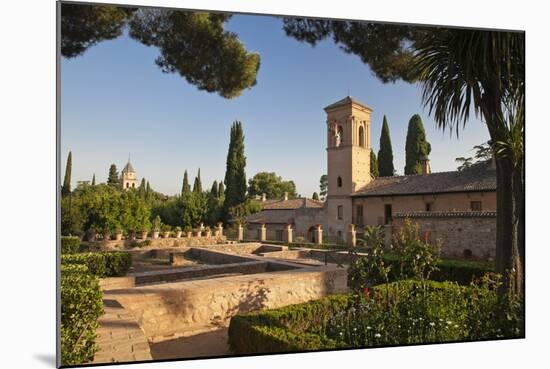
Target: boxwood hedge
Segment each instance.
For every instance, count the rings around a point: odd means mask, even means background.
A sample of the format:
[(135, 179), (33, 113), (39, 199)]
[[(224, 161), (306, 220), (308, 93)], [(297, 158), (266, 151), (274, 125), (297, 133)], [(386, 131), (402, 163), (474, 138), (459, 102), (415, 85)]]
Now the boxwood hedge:
[(97, 320), (103, 313), (102, 294), (97, 277), (89, 273), (87, 265), (72, 264), (61, 266), (61, 325), (60, 329), (61, 337), (61, 365), (77, 365), (92, 360), (96, 349), (95, 338), (98, 325)]
[(91, 274), (100, 277), (107, 277), (122, 276), (126, 275), (132, 264), (132, 257), (130, 253), (124, 252), (91, 252), (87, 253), (71, 254), (62, 255), (61, 260), (62, 264), (82, 264), (87, 266)]
[(74, 253), (79, 252), (81, 242), (79, 237), (73, 236), (61, 236), (61, 253), (64, 254), (70, 254)]

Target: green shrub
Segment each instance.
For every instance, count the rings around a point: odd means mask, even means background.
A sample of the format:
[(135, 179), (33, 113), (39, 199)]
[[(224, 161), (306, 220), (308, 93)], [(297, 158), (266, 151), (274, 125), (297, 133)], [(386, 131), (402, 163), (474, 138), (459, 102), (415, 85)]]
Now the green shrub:
[(228, 333), (229, 343), (233, 351), (240, 354), (249, 353), (268, 353), (325, 349), (339, 347), (335, 341), (319, 335), (334, 312), (346, 308), (353, 301), (354, 297), (350, 295), (333, 295), (326, 298), (296, 305), (292, 305), (277, 309), (238, 315), (231, 319)]
[(93, 355), (97, 348), (95, 342), (98, 318), (103, 314), (102, 294), (97, 277), (87, 273), (87, 267), (83, 265), (61, 265), (61, 325), (60, 329), (61, 337), (61, 365), (76, 365), (84, 363), (93, 359)]
[(73, 236), (61, 236), (61, 253), (64, 254), (69, 254), (79, 252), (80, 248), (80, 244), (81, 242), (79, 237)]
[(87, 266), (91, 274), (98, 277), (107, 277), (122, 276), (126, 275), (132, 264), (132, 258), (130, 253), (124, 252), (91, 252), (89, 253), (62, 255), (61, 260), (62, 264), (83, 264)]

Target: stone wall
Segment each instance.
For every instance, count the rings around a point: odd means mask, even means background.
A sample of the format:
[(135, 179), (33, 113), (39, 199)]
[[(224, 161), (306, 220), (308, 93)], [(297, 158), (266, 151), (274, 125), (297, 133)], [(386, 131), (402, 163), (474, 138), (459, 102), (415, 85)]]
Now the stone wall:
[(132, 313), (150, 340), (192, 330), (198, 330), (227, 324), (232, 316), (240, 312), (247, 312), (267, 308), (275, 308), (321, 298), (334, 293), (342, 293), (347, 291), (346, 280), (346, 269), (333, 266), (323, 266), (284, 271), (210, 279), (177, 282), (132, 288), (124, 290), (106, 291), (106, 296), (116, 300)]
[[(177, 247), (201, 247), (211, 245), (226, 243), (228, 239), (224, 236), (220, 236), (200, 237), (195, 236), (191, 237), (183, 237), (177, 238), (173, 237), (156, 239), (148, 238), (147, 240), (150, 244), (147, 246), (140, 246), (141, 249), (147, 249)], [(145, 240), (138, 239), (134, 241), (126, 240), (119, 240), (121, 241), (114, 240), (90, 242), (83, 242), (89, 245), (91, 250), (92, 249), (117, 250), (134, 247), (144, 242)]]
[(392, 228), (393, 234), (397, 233), (402, 226), (406, 218), (410, 219), (414, 222), (419, 224), (421, 237), (430, 242), (436, 242), (436, 240), (441, 240), (442, 244), (441, 252), (443, 257), (458, 258), (470, 258), (482, 260), (494, 260), (495, 256), (496, 240), (496, 211), (480, 212), (473, 212), (469, 211), (461, 212), (422, 212), (400, 213), (395, 214), (393, 219)]

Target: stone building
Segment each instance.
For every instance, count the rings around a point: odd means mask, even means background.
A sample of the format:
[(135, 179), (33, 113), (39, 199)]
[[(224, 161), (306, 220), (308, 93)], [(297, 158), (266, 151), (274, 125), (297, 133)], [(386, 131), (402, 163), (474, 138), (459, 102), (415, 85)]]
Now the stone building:
[(138, 183), (135, 170), (134, 169), (129, 159), (127, 163), (123, 169), (120, 176), (120, 183), (121, 187), (125, 190), (132, 188), (136, 188), (138, 187)]
[[(289, 223), (295, 230), (295, 236), (302, 236), (309, 240), (313, 240), (312, 231), (318, 224), (322, 227), (325, 240), (352, 243), (355, 236), (350, 230), (355, 227), (359, 237), (365, 225), (384, 226), (388, 242), (401, 225), (404, 218), (411, 218), (420, 225), (423, 236), (429, 240), (442, 239), (447, 242), (442, 253), (455, 256), (459, 255), (486, 258), (494, 257), (494, 250), (496, 234), (496, 172), (492, 164), (478, 165), (467, 170), (431, 173), (428, 157), (423, 159), (422, 174), (373, 178), (370, 174), (371, 130), (371, 108), (349, 96), (324, 108), (327, 115), (327, 160), (328, 194), (324, 203), (308, 199), (265, 201), (262, 211), (248, 218), (249, 227), (265, 224), (268, 229), (281, 229)], [(466, 230), (457, 241), (458, 229)], [(478, 238), (475, 234), (476, 226), (483, 235)]]

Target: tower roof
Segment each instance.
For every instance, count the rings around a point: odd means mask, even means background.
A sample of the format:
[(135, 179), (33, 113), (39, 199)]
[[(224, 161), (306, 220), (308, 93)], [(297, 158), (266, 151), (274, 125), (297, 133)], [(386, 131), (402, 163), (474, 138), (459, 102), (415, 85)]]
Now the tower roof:
[(354, 98), (353, 98), (349, 95), (344, 98), (336, 102), (329, 105), (324, 108), (325, 111), (330, 110), (343, 106), (354, 104), (358, 105), (362, 107), (371, 111), (373, 110), (373, 109)]
[(128, 162), (122, 171), (122, 172), (126, 173), (130, 172), (134, 172), (135, 174), (135, 171), (133, 167), (130, 162), (129, 160)]

